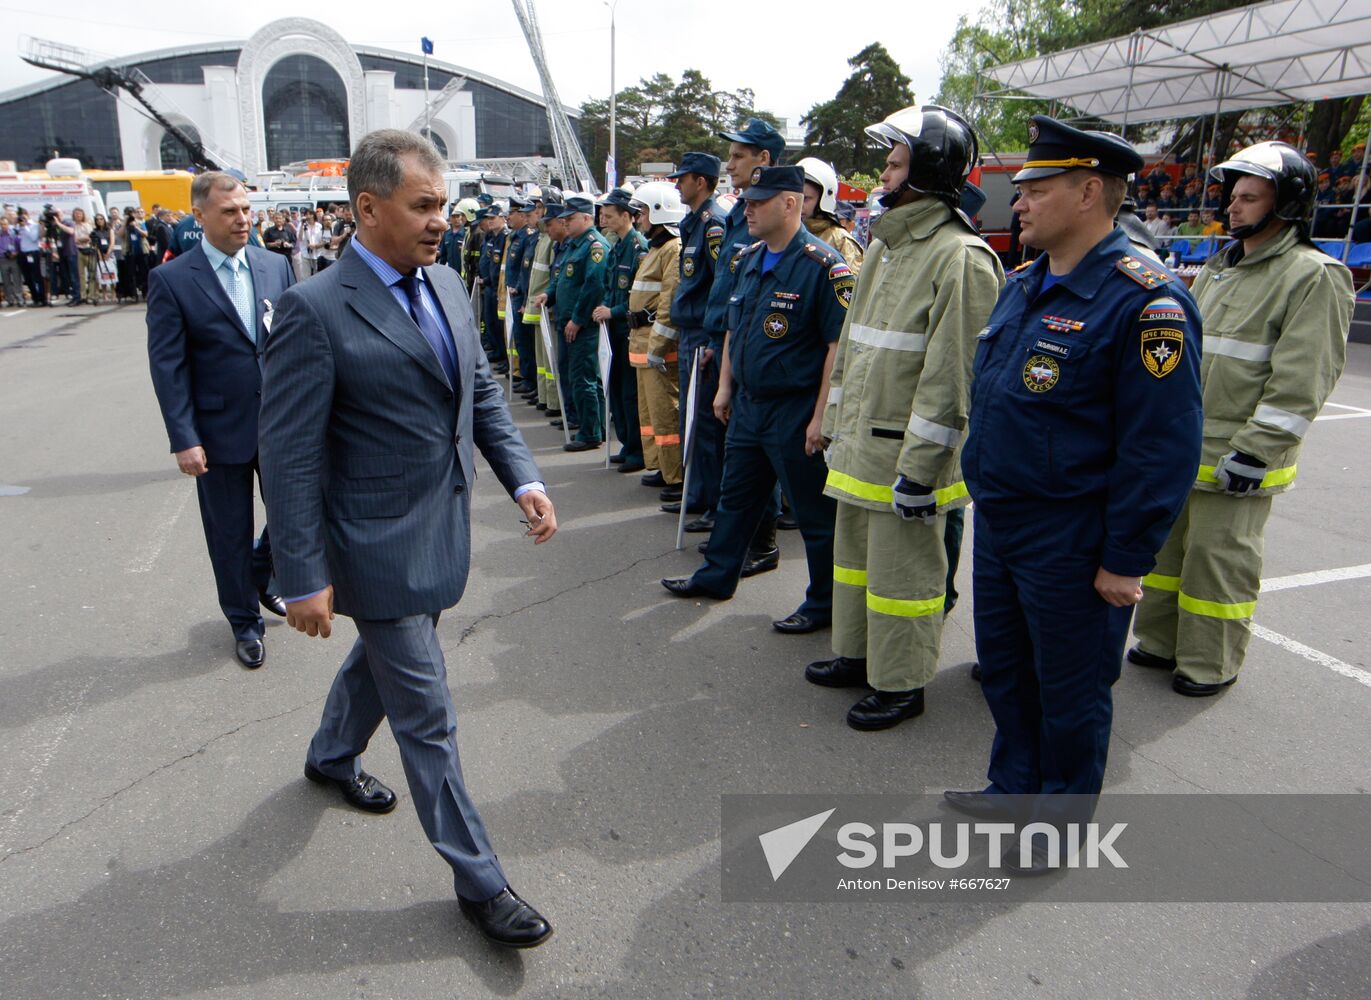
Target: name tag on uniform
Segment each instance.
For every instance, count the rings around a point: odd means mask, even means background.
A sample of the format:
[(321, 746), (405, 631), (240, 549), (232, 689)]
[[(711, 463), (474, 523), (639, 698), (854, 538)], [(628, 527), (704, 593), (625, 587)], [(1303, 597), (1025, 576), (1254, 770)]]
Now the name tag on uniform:
[(1034, 350), (1043, 352), (1064, 359), (1070, 356), (1070, 347), (1056, 342), (1043, 339), (1038, 339), (1034, 346)]
[(795, 308), (795, 303), (788, 301), (774, 301), (774, 300), (769, 303), (769, 308), (775, 309), (792, 310)]

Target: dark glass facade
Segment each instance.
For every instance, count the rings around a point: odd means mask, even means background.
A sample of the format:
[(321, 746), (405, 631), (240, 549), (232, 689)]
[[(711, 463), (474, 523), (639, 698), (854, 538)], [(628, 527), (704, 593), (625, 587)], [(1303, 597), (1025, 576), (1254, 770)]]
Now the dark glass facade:
[[(88, 81), (74, 80), (35, 94), (0, 104), (0, 159), (14, 159), (19, 170), (41, 168), (56, 150), (94, 169), (122, 169), (115, 99)], [(300, 159), (346, 156), (350, 148), (346, 91), (336, 72), (319, 58), (296, 54), (283, 59), (270, 69), (262, 97), (269, 168)], [(477, 80), (468, 80), (465, 86), (474, 96), (477, 158), (552, 155), (546, 112), (542, 105)], [(235, 66), (240, 52), (236, 48), (207, 52), (189, 53), (135, 63), (154, 83), (202, 85), (205, 66)], [(421, 63), (358, 53), (363, 69), (394, 72), (398, 90), (423, 90)], [(163, 166), (183, 165), (185, 159), (178, 144), (163, 142)], [(436, 95), (454, 77), (451, 73), (431, 67), (429, 75), (430, 90)]]
[(350, 150), (348, 127), (348, 106), (346, 88), (335, 70), (324, 61), (314, 56), (298, 54), (283, 58), (272, 66), (264, 80), (262, 99), (268, 169), (278, 169), (285, 164), (297, 161), (346, 157)]
[(57, 150), (63, 157), (76, 157), (86, 167), (98, 169), (118, 169), (122, 167), (122, 152), (120, 147), (114, 98), (89, 81), (75, 80), (43, 92), (0, 105), (0, 159), (13, 159), (20, 170), (41, 169)]
[[(168, 133), (164, 133), (160, 146), (160, 157), (162, 169), (191, 169), (193, 165), (190, 155), (181, 142)], [(180, 125), (181, 131), (198, 142), (201, 137), (198, 129), (192, 126)]]

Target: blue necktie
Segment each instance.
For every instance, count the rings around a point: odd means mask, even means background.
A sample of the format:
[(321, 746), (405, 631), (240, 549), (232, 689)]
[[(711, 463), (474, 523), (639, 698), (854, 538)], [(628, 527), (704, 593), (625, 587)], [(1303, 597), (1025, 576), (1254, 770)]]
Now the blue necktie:
[(399, 283), (408, 298), (411, 315), (439, 361), (452, 387), (457, 387), (455, 359), (453, 355), (453, 348), (447, 336), (422, 301), (417, 273), (400, 277)]
[(222, 266), (227, 270), (229, 279), (228, 288), (229, 297), (243, 324), (244, 328), (252, 339), (256, 342), (255, 319), (251, 294), (246, 281), (239, 271), (239, 262), (236, 258), (227, 257)]

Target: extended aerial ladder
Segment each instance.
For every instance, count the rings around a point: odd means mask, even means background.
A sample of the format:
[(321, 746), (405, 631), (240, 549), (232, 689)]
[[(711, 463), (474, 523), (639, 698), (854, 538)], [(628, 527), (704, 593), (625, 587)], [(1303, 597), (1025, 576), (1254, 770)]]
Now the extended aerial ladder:
[(541, 33), (537, 21), (534, 0), (512, 0), (515, 12), (518, 18), (540, 77), (547, 110), (554, 156), (560, 165), (564, 183), (574, 184), (580, 191), (598, 195), (599, 190), (569, 119), (559, 98), (545, 59)]
[(27, 36), (21, 39), (21, 58), (29, 64), (91, 81), (103, 90), (117, 98), (117, 91), (123, 91), (139, 104), (144, 113), (158, 124), (185, 149), (193, 164), (200, 169), (221, 170), (235, 166), (231, 157), (215, 149), (168, 118), (158, 105), (171, 103), (139, 68), (100, 65), (97, 59), (83, 50), (61, 43)]

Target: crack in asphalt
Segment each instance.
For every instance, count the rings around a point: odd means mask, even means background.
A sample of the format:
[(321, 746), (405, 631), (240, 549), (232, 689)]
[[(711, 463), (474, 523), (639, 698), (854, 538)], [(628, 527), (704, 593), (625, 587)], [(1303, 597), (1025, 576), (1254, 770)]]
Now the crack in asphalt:
[(276, 720), (318, 703), (320, 698), (313, 698), (284, 711), (272, 715), (246, 721), (231, 730), (216, 735), (197, 748), (159, 765), (125, 785), (101, 798), (99, 802), (84, 814), (62, 823), (56, 831), (37, 843), (8, 852), (0, 857), (0, 866), (15, 857), (40, 850), (70, 829), (82, 823), (120, 796), (148, 779), (185, 761), (202, 754), (212, 745), (234, 735), (251, 726)]
[(1214, 794), (1213, 790), (1186, 777), (1167, 764), (1150, 756), (1138, 749), (1138, 746), (1130, 741), (1115, 727), (1113, 731), (1113, 736), (1130, 749), (1131, 753), (1144, 760), (1161, 768), (1183, 783), (1207, 793)]
[(580, 581), (548, 596), (513, 609), (487, 613), (479, 616), (463, 628), (458, 640), (459, 646), (476, 633), (479, 627), (488, 621), (508, 618), (523, 612), (552, 602), (568, 594), (587, 586), (607, 581), (619, 576), (645, 563), (654, 561), (678, 551), (673, 548), (645, 556), (603, 576)]

